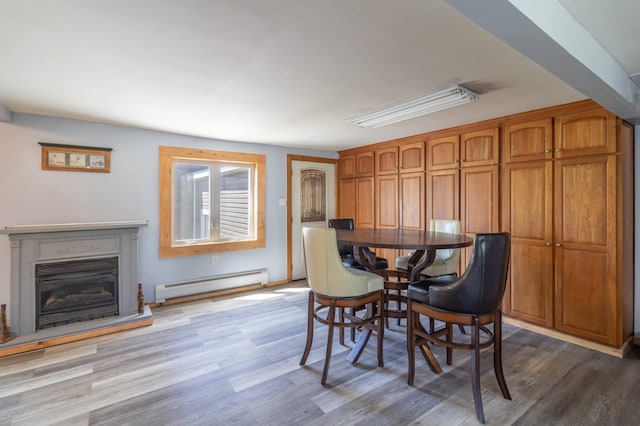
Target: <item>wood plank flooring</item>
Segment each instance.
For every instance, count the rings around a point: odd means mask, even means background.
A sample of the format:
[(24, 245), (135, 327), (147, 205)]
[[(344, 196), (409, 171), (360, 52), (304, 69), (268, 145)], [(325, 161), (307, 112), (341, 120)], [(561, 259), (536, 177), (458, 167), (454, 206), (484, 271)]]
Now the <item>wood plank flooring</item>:
[[(304, 281), (237, 295), (154, 308), (154, 325), (0, 359), (0, 425), (277, 425), (457, 425), (478, 424), (474, 413), (467, 352), (454, 351), (454, 365), (445, 365), (443, 348), (433, 349), (444, 370), (440, 376), (432, 373), (418, 353), (415, 386), (406, 385), (406, 364), (405, 327), (393, 324), (385, 335), (384, 368), (376, 368), (375, 342), (372, 338), (359, 362), (352, 366), (345, 358), (352, 344), (338, 345), (336, 337), (327, 386), (320, 385), (326, 339), (326, 327), (317, 324), (314, 345), (306, 367), (298, 366), (305, 342), (307, 293)], [(625, 360), (504, 324), (504, 371), (513, 401), (503, 400), (492, 369), (492, 351), (483, 351), (481, 384), (487, 425), (636, 425), (640, 411), (640, 354), (636, 347)]]

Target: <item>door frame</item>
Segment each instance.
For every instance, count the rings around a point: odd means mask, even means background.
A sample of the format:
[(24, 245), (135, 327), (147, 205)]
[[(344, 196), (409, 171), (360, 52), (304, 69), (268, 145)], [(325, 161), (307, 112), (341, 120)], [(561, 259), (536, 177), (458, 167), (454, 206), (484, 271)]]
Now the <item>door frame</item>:
[(339, 179), (338, 172), (338, 158), (334, 159), (321, 157), (306, 156), (287, 154), (287, 265), (286, 269), (287, 273), (287, 282), (291, 282), (292, 276), (292, 253), (291, 249), (292, 233), (292, 208), (291, 204), (292, 184), (292, 162), (295, 161), (325, 163), (333, 164), (336, 166), (334, 175), (336, 192), (336, 198), (334, 202), (336, 207), (336, 212), (338, 211), (339, 189), (338, 183)]

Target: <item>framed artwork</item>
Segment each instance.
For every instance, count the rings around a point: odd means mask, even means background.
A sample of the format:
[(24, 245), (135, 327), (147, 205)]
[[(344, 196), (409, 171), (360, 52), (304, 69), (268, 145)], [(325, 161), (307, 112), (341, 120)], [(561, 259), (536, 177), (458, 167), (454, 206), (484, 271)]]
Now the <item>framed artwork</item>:
[(39, 142), (42, 148), (42, 170), (49, 170), (77, 171), (90, 172), (95, 172), (110, 173), (110, 154), (111, 148), (106, 148), (57, 144)]

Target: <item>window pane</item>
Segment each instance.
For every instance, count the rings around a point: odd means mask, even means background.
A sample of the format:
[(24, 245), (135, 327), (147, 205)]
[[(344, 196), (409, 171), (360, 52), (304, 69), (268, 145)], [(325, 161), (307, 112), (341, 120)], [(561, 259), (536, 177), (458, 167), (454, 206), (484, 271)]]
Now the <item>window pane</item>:
[(173, 173), (174, 178), (173, 183), (173, 238), (176, 243), (186, 244), (210, 239), (210, 183), (211, 167), (206, 163), (190, 163), (174, 162)]
[(326, 221), (326, 173), (321, 170), (311, 169), (301, 170), (301, 192), (300, 197), (301, 215), (301, 222), (315, 222)]
[(251, 181), (251, 168), (247, 166), (232, 166), (226, 165), (221, 168), (221, 173), (219, 223), (219, 236), (221, 240), (246, 238), (252, 235), (252, 224), (250, 195), (251, 191), (250, 185)]

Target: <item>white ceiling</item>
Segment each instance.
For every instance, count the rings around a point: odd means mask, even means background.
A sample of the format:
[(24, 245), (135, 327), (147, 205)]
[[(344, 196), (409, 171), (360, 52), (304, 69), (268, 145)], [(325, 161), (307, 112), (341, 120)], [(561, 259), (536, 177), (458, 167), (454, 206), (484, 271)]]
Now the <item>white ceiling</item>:
[[(586, 90), (523, 49), (516, 50), (519, 41), (498, 39), (490, 26), (508, 27), (509, 22), (500, 21), (500, 11), (513, 9), (508, 0), (492, 0), (483, 8), (496, 15), (484, 25), (491, 33), (477, 25), (479, 12), (462, 10), (455, 0), (57, 0), (42, 1), (0, 0), (0, 105), (11, 111), (56, 116), (228, 140), (336, 150), (377, 142), (591, 97), (609, 108), (606, 98), (616, 91), (598, 79), (599, 91)], [(640, 13), (640, 1), (562, 0), (536, 0), (563, 5), (620, 66), (626, 76), (640, 73), (640, 47), (633, 32)], [(478, 102), (376, 129), (364, 129), (350, 124), (349, 119), (392, 103), (440, 90), (458, 82), (481, 95)], [(623, 99), (627, 109), (621, 114), (632, 121), (640, 117), (640, 107)]]

